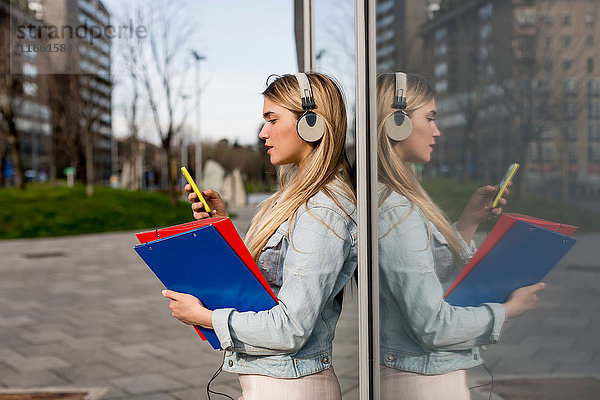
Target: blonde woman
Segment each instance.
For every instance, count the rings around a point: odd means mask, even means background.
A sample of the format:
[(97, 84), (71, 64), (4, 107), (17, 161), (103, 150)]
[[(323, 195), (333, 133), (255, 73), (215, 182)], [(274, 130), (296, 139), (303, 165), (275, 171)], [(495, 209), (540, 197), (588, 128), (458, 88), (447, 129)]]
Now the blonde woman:
[(544, 287), (541, 283), (516, 290), (504, 304), (491, 303), (473, 307), (454, 307), (445, 302), (442, 296), (475, 250), (472, 238), (479, 224), (490, 215), (499, 215), (507, 200), (501, 199), (500, 207), (490, 210), (487, 205), (496, 187), (486, 186), (478, 189), (469, 201), (458, 221), (453, 226), (420, 185), (414, 173), (414, 163), (429, 163), (437, 139), (441, 134), (435, 123), (436, 109), (433, 91), (428, 80), (422, 75), (381, 74), (377, 79), (379, 214), (380, 310), (382, 399), (432, 400), (437, 399), (469, 399), (465, 370), (483, 363), (478, 346), (497, 342), (506, 320), (521, 315), (534, 308), (537, 301), (536, 292)]
[[(346, 116), (342, 92), (330, 77), (316, 73), (278, 76), (264, 91), (263, 117), (266, 122), (258, 136), (263, 139), (272, 163), (281, 166), (279, 190), (261, 204), (246, 236), (246, 244), (279, 300), (279, 304), (269, 310), (260, 312), (238, 312), (234, 309), (207, 310), (199, 300), (190, 295), (168, 291), (164, 295), (171, 299), (170, 307), (174, 316), (183, 322), (214, 329), (226, 354), (222, 369), (239, 374), (244, 400), (265, 399), (341, 399), (340, 387), (332, 366), (332, 343), (335, 327), (341, 311), (341, 293), (357, 265), (355, 210), (355, 194), (345, 152)], [(218, 193), (209, 190), (204, 192), (216, 216), (227, 216), (227, 210)], [(191, 204), (195, 218), (207, 218), (200, 202)], [(189, 199), (195, 201), (196, 195), (191, 193)]]

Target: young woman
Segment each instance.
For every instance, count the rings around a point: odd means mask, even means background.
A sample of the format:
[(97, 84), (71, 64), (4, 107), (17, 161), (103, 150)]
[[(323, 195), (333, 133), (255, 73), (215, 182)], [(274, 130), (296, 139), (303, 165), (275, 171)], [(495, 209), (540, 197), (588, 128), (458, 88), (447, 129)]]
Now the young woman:
[[(341, 309), (341, 291), (351, 277), (357, 265), (355, 210), (356, 199), (345, 153), (346, 113), (341, 91), (331, 78), (317, 73), (283, 75), (274, 80), (263, 93), (264, 97), (263, 115), (265, 124), (258, 136), (263, 139), (272, 163), (281, 166), (279, 190), (261, 204), (246, 236), (246, 244), (280, 302), (270, 310), (259, 312), (239, 312), (234, 309), (207, 310), (194, 296), (165, 290), (164, 295), (171, 299), (170, 307), (174, 317), (185, 323), (214, 329), (226, 354), (222, 369), (239, 374), (244, 400), (263, 399), (341, 399), (340, 387), (332, 367), (332, 340)], [(227, 210), (218, 193), (209, 190), (204, 193), (215, 216), (227, 216)], [(196, 219), (208, 217), (200, 202), (191, 204)], [(189, 199), (195, 201), (197, 196), (191, 192)]]
[[(537, 301), (536, 292), (544, 287), (542, 283), (515, 290), (504, 304), (491, 303), (473, 307), (454, 307), (445, 302), (442, 296), (475, 250), (472, 238), (479, 224), (487, 219), (489, 215), (499, 216), (507, 200), (502, 199), (498, 208), (490, 210), (488, 204), (497, 187), (485, 186), (476, 191), (457, 222), (451, 226), (443, 213), (420, 185), (414, 173), (413, 163), (425, 164), (429, 162), (437, 139), (441, 134), (435, 123), (436, 109), (433, 91), (426, 77), (411, 74), (407, 75), (407, 86), (402, 87), (402, 73), (381, 75), (377, 77), (379, 214), (380, 312), (382, 398), (419, 400), (440, 399), (469, 399), (465, 369), (482, 364), (478, 346), (497, 342), (506, 320), (521, 315), (534, 308)], [(401, 99), (394, 99), (394, 93), (401, 93)]]

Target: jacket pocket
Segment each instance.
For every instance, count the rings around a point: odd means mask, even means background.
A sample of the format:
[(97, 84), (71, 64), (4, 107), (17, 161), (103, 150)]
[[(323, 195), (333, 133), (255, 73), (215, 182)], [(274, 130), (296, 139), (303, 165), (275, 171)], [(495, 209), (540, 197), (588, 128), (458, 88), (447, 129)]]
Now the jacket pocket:
[(267, 282), (272, 286), (280, 287), (282, 283), (282, 275), (283, 277), (282, 266), (283, 262), (282, 257), (282, 252), (285, 235), (278, 230), (269, 238), (269, 239), (263, 248), (260, 256), (259, 257), (259, 267)]

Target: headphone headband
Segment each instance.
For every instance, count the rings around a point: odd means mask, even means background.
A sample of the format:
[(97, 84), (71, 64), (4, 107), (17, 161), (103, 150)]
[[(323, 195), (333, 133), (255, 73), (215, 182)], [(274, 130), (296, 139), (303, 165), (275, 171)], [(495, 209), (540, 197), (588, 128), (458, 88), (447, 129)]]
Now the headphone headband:
[(316, 107), (311, 87), (308, 78), (305, 73), (297, 73), (293, 75), (296, 77), (296, 78), (300, 87), (300, 91), (302, 102), (302, 108), (305, 110), (310, 110)]
[(392, 107), (395, 109), (405, 109), (407, 105), (406, 102), (407, 82), (407, 78), (405, 73), (401, 72), (395, 72), (395, 85), (394, 98), (394, 102)]
[(412, 128), (412, 123), (404, 110), (407, 106), (406, 100), (407, 84), (407, 78), (405, 73), (401, 72), (395, 72), (394, 100), (392, 106), (392, 108), (396, 110), (384, 121), (384, 131), (389, 138), (395, 141), (401, 141), (406, 139), (411, 134)]

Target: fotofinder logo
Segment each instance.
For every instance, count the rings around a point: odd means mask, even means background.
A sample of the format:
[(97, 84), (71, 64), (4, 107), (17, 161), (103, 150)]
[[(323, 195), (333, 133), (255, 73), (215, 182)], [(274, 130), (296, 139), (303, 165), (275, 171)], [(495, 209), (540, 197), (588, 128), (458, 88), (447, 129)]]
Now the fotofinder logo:
[(43, 74), (81, 74), (110, 75), (111, 46), (115, 39), (140, 41), (148, 37), (148, 28), (142, 24), (137, 24), (131, 19), (124, 23), (114, 23), (115, 19), (99, 0), (79, 0), (75, 1), (59, 0), (43, 0), (45, 1), (11, 2), (10, 14), (11, 73), (18, 74), (28, 73)]

